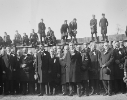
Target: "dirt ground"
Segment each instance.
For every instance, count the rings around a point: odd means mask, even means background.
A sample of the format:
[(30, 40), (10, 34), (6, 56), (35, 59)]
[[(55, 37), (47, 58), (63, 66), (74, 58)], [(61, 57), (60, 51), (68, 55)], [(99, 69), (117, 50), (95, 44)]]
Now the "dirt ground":
[(5, 96), (1, 95), (0, 98), (0, 100), (127, 100), (127, 94), (116, 94), (118, 95), (109, 96), (105, 96), (99, 95), (101, 96), (95, 95), (86, 97), (86, 96), (79, 97), (76, 95), (71, 97), (67, 96), (55, 95), (57, 96), (40, 96), (42, 97), (35, 95), (28, 95), (24, 96), (20, 95), (10, 96), (12, 95)]

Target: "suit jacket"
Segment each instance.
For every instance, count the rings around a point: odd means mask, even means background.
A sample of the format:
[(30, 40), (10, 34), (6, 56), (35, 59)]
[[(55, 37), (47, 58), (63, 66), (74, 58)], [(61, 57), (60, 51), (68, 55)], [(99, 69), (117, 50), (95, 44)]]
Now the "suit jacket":
[(45, 24), (40, 22), (38, 25), (38, 33), (43, 35), (44, 37), (45, 35), (45, 28), (46, 30)]
[(71, 30), (77, 30), (77, 23), (73, 24), (71, 22), (69, 25), (69, 33), (73, 31)]
[(63, 24), (61, 27), (61, 31), (60, 29), (62, 35), (63, 32), (64, 33), (66, 33), (69, 27), (68, 24)]
[(99, 26), (103, 27), (107, 27), (108, 26), (108, 22), (106, 18), (101, 18), (99, 24)]
[(93, 33), (97, 33), (97, 19), (92, 19), (90, 20), (91, 32)]

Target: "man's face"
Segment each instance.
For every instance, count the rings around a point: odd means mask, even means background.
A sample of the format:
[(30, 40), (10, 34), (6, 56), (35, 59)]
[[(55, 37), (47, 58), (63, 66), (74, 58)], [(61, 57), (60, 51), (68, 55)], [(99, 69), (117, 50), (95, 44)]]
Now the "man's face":
[(17, 51), (17, 55), (20, 56), (21, 54), (21, 52), (19, 51)]
[(42, 24), (43, 23), (43, 19), (41, 19)]
[(95, 19), (95, 15), (93, 15), (92, 18)]
[(87, 48), (89, 46), (86, 44), (84, 44), (84, 48)]
[(50, 49), (50, 54), (53, 55), (54, 55), (54, 50), (52, 49)]
[(119, 48), (120, 46), (119, 42), (116, 42), (115, 44), (115, 48)]
[(24, 48), (23, 51), (24, 54), (27, 54), (28, 50), (27, 48)]
[(69, 47), (72, 51), (74, 48), (74, 44), (69, 44)]
[(61, 54), (61, 49), (58, 49), (57, 52), (57, 54)]
[(7, 34), (5, 31), (4, 35), (6, 36)]
[(104, 49), (107, 50), (109, 49), (109, 47), (108, 43), (104, 43)]
[(64, 24), (67, 24), (67, 21), (64, 21)]
[(64, 52), (67, 52), (69, 50), (68, 46), (65, 46), (64, 48)]
[(39, 47), (42, 52), (44, 50), (44, 46), (42, 45)]
[(52, 29), (49, 27), (48, 30), (49, 31)]
[(34, 33), (34, 30), (32, 28), (32, 33)]
[(102, 18), (105, 18), (105, 15), (102, 15)]
[(79, 45), (78, 47), (77, 45), (76, 50), (80, 52), (81, 51), (81, 47)]
[(6, 48), (7, 53), (10, 53), (11, 52), (11, 48), (9, 47)]
[(76, 20), (74, 18), (73, 22), (76, 23)]

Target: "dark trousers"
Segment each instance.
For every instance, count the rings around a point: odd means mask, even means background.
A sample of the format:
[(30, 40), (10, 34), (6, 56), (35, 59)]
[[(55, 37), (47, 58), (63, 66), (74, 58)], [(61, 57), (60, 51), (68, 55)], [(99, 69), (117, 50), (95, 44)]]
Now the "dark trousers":
[[(91, 40), (93, 41), (94, 40), (93, 33), (91, 33)], [(95, 36), (97, 42), (98, 40), (97, 33), (95, 33)]]
[(9, 91), (11, 95), (12, 94), (14, 93), (14, 87), (13, 80), (5, 80), (4, 83), (4, 94), (9, 94)]
[(41, 35), (43, 34), (39, 34), (40, 42), (41, 44), (42, 42), (42, 36), (44, 39), (44, 44), (45, 42), (45, 37)]
[(115, 93), (121, 92), (124, 93), (126, 88), (126, 84), (124, 83), (122, 79), (116, 79), (115, 82)]
[(0, 80), (0, 94), (4, 93), (3, 92), (3, 82), (4, 81)]
[[(69, 84), (69, 94), (73, 94), (74, 92), (74, 85), (75, 83), (71, 82)], [(81, 93), (81, 83), (76, 83), (76, 84), (77, 90), (77, 94), (80, 95)]]
[(50, 82), (49, 83), (49, 93), (51, 94), (55, 94), (57, 85), (54, 81)]
[(82, 87), (81, 88), (82, 95), (83, 94), (86, 92), (86, 94), (89, 94), (89, 89), (88, 80), (83, 80), (81, 83)]
[(27, 94), (28, 88), (27, 87), (27, 83), (28, 82), (24, 81), (20, 84), (22, 84), (22, 92), (23, 94)]
[(48, 83), (40, 83), (40, 93), (43, 94), (45, 93), (48, 94)]
[(90, 88), (92, 88), (92, 92), (95, 93), (99, 93), (99, 80), (97, 79), (93, 79), (89, 81), (90, 85), (89, 84)]
[(112, 81), (110, 80), (104, 80), (102, 81), (103, 83), (104, 88), (106, 92), (106, 93), (110, 94), (112, 91)]
[(28, 81), (28, 90), (30, 94), (34, 94), (35, 92), (35, 82), (34, 81), (30, 81), (29, 83)]

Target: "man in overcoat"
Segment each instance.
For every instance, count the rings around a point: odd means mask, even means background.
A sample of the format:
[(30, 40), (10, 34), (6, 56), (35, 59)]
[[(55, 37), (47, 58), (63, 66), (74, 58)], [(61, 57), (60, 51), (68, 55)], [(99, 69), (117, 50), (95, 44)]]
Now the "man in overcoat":
[(51, 72), (49, 75), (49, 85), (50, 91), (49, 91), (52, 96), (52, 94), (55, 95), (57, 90), (56, 91), (57, 87), (57, 86), (60, 82), (60, 74), (61, 70), (59, 60), (59, 58), (55, 56), (54, 51), (53, 49), (50, 49), (50, 55), (49, 64), (49, 68)]
[(121, 92), (124, 93), (125, 91), (124, 92), (125, 88), (125, 83), (123, 82), (124, 72), (124, 68), (125, 56), (126, 56), (124, 51), (126, 51), (124, 49), (120, 48), (120, 46), (119, 42), (117, 42), (115, 43), (114, 56), (114, 61), (115, 59), (114, 66), (114, 71), (115, 85), (115, 93)]
[(77, 86), (77, 92), (78, 96), (81, 96), (81, 69), (80, 71), (82, 63), (81, 60), (82, 62), (81, 58), (82, 60), (81, 54), (77, 51), (76, 51), (73, 43), (69, 43), (69, 51), (67, 52), (65, 57), (66, 61), (65, 60), (66, 64), (66, 83), (69, 83), (69, 96), (73, 96), (74, 86), (75, 83)]
[[(86, 92), (86, 96), (89, 96), (89, 89), (88, 85), (89, 75), (90, 61), (90, 58), (89, 53), (87, 49), (85, 49), (81, 51), (82, 60), (81, 73), (81, 77), (82, 83), (81, 81), (82, 85), (82, 95)], [(85, 90), (86, 90), (87, 91), (85, 91)]]
[(30, 82), (34, 79), (34, 74), (32, 73), (33, 67), (33, 57), (29, 54), (28, 53), (28, 49), (27, 48), (23, 48), (23, 54), (20, 58), (20, 79), (22, 83), (22, 94), (25, 95), (27, 94), (27, 90), (29, 90), (31, 89), (28, 89), (27, 85), (28, 83), (29, 88), (30, 88), (34, 87), (31, 85), (34, 85)]
[(90, 60), (89, 76), (90, 87), (92, 88), (92, 90), (91, 95), (95, 94), (99, 94), (99, 71), (100, 67), (99, 60), (100, 54), (99, 50), (96, 49), (96, 43), (92, 42), (94, 43), (91, 43), (91, 51), (89, 52)]
[[(38, 31), (40, 39), (40, 43), (42, 43), (42, 37), (45, 38), (45, 29), (46, 29), (45, 25), (43, 21), (43, 19), (41, 19), (41, 21), (38, 25)], [(44, 39), (44, 41), (45, 41), (45, 40)]]
[(14, 80), (15, 78), (14, 73), (16, 70), (16, 65), (15, 67), (16, 63), (16, 56), (12, 54), (11, 53), (11, 48), (9, 47), (7, 47), (5, 52), (5, 49), (2, 54), (2, 65), (3, 69), (2, 67), (4, 76), (3, 79), (4, 77), (4, 94), (7, 95), (10, 93), (10, 94), (14, 94)]
[(37, 54), (36, 59), (36, 66), (35, 71), (38, 76), (38, 82), (40, 85), (40, 92), (39, 96), (43, 96), (43, 95), (45, 91), (45, 85), (48, 85), (49, 79), (49, 74), (51, 71), (49, 69), (49, 62), (50, 56), (49, 52), (48, 52), (44, 50), (44, 46), (42, 45), (40, 45), (40, 50)]
[(110, 46), (109, 45), (106, 41), (104, 44), (104, 51), (102, 51), (100, 57), (100, 62), (99, 60), (100, 64), (100, 68), (101, 66), (100, 73), (100, 80), (102, 80), (105, 91), (104, 97), (106, 95), (107, 95), (111, 96), (112, 90), (112, 81), (114, 78), (114, 72), (113, 74), (114, 68), (113, 64), (114, 60), (114, 56), (113, 49), (108, 47)]

